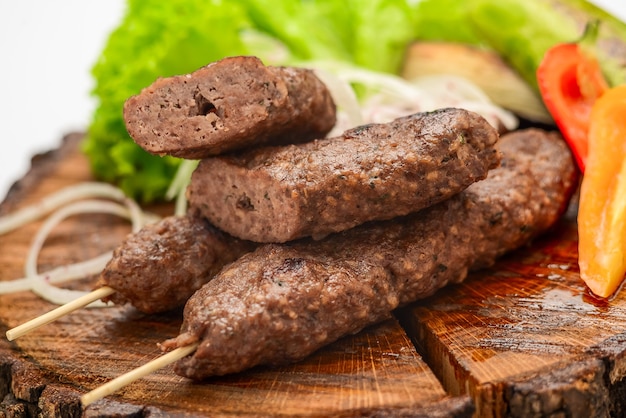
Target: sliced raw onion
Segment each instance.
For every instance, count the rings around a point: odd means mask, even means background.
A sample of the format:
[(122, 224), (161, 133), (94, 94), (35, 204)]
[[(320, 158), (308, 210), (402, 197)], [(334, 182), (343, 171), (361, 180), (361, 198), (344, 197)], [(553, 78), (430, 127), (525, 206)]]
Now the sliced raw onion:
[[(113, 252), (107, 252), (91, 259), (72, 264), (61, 266), (41, 274), (37, 273), (37, 259), (47, 237), (57, 225), (69, 216), (90, 213), (108, 213), (131, 220), (131, 231), (136, 232), (146, 224), (158, 220), (158, 216), (142, 210), (134, 200), (127, 198), (118, 188), (100, 183), (81, 183), (58, 192), (37, 203), (12, 214), (3, 217), (5, 230), (8, 231), (52, 212), (40, 227), (31, 243), (25, 264), (25, 277), (9, 281), (0, 282), (0, 294), (30, 290), (51, 303), (64, 304), (89, 292), (62, 289), (54, 285), (100, 273), (110, 259)], [(79, 200), (94, 195), (117, 200), (123, 203), (99, 199)], [(102, 307), (110, 305), (99, 302), (88, 305), (92, 307)]]
[(0, 217), (0, 235), (9, 232), (46, 215), (58, 208), (71, 202), (89, 198), (104, 198), (127, 203), (128, 207), (133, 206), (132, 210), (136, 212), (141, 210), (135, 202), (124, 194), (122, 190), (110, 184), (98, 182), (85, 182), (67, 187), (59, 191), (45, 197), (36, 203), (25, 207), (14, 212)]
[(5, 294), (31, 290), (33, 281), (46, 281), (52, 284), (59, 284), (83, 278), (101, 272), (111, 258), (113, 251), (109, 251), (93, 258), (72, 264), (63, 265), (45, 272), (40, 273), (33, 277), (27, 277), (6, 281), (0, 282), (0, 294)]
[(145, 221), (142, 212), (131, 209), (114, 202), (99, 200), (85, 200), (65, 206), (52, 214), (43, 224), (35, 236), (30, 247), (25, 266), (25, 276), (29, 278), (37, 276), (37, 258), (46, 238), (55, 227), (66, 218), (73, 215), (92, 213), (107, 213), (130, 219), (133, 225), (133, 231), (142, 227)]
[(183, 160), (180, 164), (172, 181), (166, 192), (165, 197), (168, 200), (176, 199), (174, 214), (180, 216), (185, 215), (187, 208), (187, 202), (185, 193), (187, 186), (189, 183), (193, 172), (197, 166), (199, 161), (195, 160)]
[[(503, 126), (508, 130), (516, 129), (519, 120), (510, 112), (494, 104), (480, 88), (470, 81), (457, 76), (447, 75), (421, 77), (410, 81), (392, 74), (382, 73), (335, 62), (311, 62), (299, 64), (316, 69), (316, 73), (329, 89), (339, 108), (343, 110), (349, 109), (352, 117), (342, 119), (338, 114), (338, 123), (332, 133), (339, 134), (344, 130), (365, 123), (383, 123), (410, 114), (450, 107), (463, 108), (480, 114), (495, 127)], [(359, 86), (360, 102), (355, 90)], [(361, 117), (355, 117), (358, 112)]]
[(331, 137), (339, 135), (344, 131), (350, 128), (363, 124), (363, 118), (360, 104), (353, 88), (348, 82), (340, 78), (332, 72), (319, 68), (314, 69), (316, 75), (327, 87), (337, 107), (338, 112), (337, 117), (338, 121), (333, 129), (327, 136)]

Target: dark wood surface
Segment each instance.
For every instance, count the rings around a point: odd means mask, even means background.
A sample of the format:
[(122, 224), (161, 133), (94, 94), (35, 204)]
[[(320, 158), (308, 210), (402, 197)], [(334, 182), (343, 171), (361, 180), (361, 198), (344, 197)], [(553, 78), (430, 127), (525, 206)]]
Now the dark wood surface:
[[(502, 259), (494, 268), (472, 275), (464, 283), (446, 288), (433, 297), (400, 310), (384, 322), (336, 342), (299, 363), (279, 368), (256, 368), (245, 373), (193, 383), (177, 376), (167, 367), (82, 410), (79, 395), (160, 355), (157, 343), (176, 335), (180, 325), (181, 311), (146, 316), (127, 306), (81, 310), (13, 342), (0, 338), (0, 416), (107, 416), (130, 417), (182, 416), (384, 416), (464, 417), (537, 416), (571, 417), (622, 416), (626, 409), (626, 360), (626, 297), (623, 293), (608, 303), (590, 298), (578, 276), (575, 217), (575, 207), (552, 231), (531, 245)], [(76, 216), (62, 223), (49, 237), (38, 261), (41, 270), (91, 257), (116, 246), (130, 230), (127, 222), (105, 215)], [(14, 186), (0, 208), (0, 215), (15, 210), (65, 186), (91, 179), (86, 158), (76, 149), (80, 136), (69, 136), (55, 152), (35, 158), (31, 172)], [(0, 237), (0, 281), (22, 277), (27, 249), (40, 221)], [(27, 291), (0, 297), (0, 329), (1, 333), (55, 307)], [(172, 210), (167, 205), (151, 208), (164, 215)], [(76, 286), (88, 289), (94, 279), (88, 278)]]

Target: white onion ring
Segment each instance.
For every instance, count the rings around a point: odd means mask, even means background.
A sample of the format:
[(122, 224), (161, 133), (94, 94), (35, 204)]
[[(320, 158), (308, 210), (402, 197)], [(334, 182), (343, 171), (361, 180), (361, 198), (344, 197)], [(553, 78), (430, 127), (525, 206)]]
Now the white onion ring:
[(48, 214), (54, 210), (73, 201), (89, 198), (99, 197), (128, 203), (138, 205), (124, 194), (122, 190), (107, 183), (95, 182), (85, 182), (67, 187), (45, 197), (36, 203), (25, 207), (14, 212), (0, 217), (0, 234), (4, 234), (42, 217)]
[[(87, 182), (68, 187), (48, 196), (37, 203), (0, 218), (0, 233), (10, 231), (52, 212), (39, 229), (31, 243), (24, 266), (25, 277), (9, 281), (0, 282), (0, 294), (30, 290), (51, 303), (64, 304), (89, 292), (63, 289), (53, 285), (78, 279), (101, 272), (111, 258), (112, 250), (91, 259), (72, 264), (64, 265), (40, 274), (37, 271), (37, 259), (47, 237), (54, 228), (66, 218), (73, 215), (89, 213), (107, 213), (122, 217), (130, 220), (132, 232), (137, 232), (146, 224), (157, 220), (158, 216), (142, 210), (136, 202), (126, 196), (120, 189), (105, 183)], [(122, 203), (99, 199), (80, 200), (95, 196), (116, 200)], [(89, 307), (99, 307), (110, 306), (101, 302), (93, 302)]]

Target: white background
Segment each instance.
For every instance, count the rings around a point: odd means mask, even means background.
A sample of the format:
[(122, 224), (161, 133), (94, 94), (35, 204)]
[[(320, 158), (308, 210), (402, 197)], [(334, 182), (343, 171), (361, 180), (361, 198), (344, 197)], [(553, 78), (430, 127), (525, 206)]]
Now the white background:
[[(0, 123), (0, 202), (4, 197), (11, 184), (22, 176), (29, 168), (31, 155), (58, 147), (62, 134), (76, 130), (83, 130), (89, 123), (95, 104), (89, 93), (92, 87), (90, 69), (97, 58), (109, 33), (119, 22), (124, 12), (125, 5), (124, 0), (53, 0), (29, 0), (11, 1), (5, 0), (0, 3)], [(621, 0), (595, 0), (597, 4), (626, 20), (626, 3)]]

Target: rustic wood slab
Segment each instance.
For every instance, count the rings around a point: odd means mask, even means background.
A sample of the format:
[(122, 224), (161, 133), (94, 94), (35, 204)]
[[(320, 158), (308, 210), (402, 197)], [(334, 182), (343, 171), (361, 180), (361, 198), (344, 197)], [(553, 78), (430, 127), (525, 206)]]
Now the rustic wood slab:
[[(146, 316), (129, 307), (79, 311), (11, 343), (0, 338), (0, 416), (86, 416), (90, 417), (231, 416), (297, 416), (550, 417), (620, 417), (626, 415), (626, 291), (611, 301), (598, 301), (591, 297), (580, 280), (577, 265), (576, 210), (574, 206), (554, 229), (531, 245), (505, 257), (492, 268), (472, 275), (464, 283), (443, 289), (433, 297), (399, 310), (395, 316), (354, 336), (344, 338), (299, 363), (279, 368), (258, 368), (240, 374), (193, 383), (177, 376), (168, 367), (81, 411), (79, 395), (161, 354), (155, 344), (178, 333), (181, 311)], [(116, 245), (130, 229), (125, 222), (106, 215), (75, 217), (61, 224), (47, 242), (39, 260), (40, 270), (93, 256)], [(12, 189), (0, 209), (1, 214), (35, 201), (49, 192), (90, 178), (86, 160), (77, 149), (78, 136), (70, 136), (56, 152), (34, 160), (34, 169)], [(40, 222), (0, 237), (0, 281), (21, 277), (27, 248)], [(5, 331), (54, 307), (28, 292), (0, 297), (0, 331)], [(169, 205), (151, 208), (162, 214), (170, 213)], [(90, 278), (75, 286), (88, 289), (94, 279)]]
[[(470, 416), (474, 406), (468, 396), (449, 396), (421, 357), (396, 319), (392, 318), (357, 335), (340, 340), (300, 363), (280, 368), (257, 368), (246, 373), (214, 379), (200, 384), (176, 376), (170, 368), (165, 368), (129, 386), (115, 395), (94, 404), (82, 412), (79, 400), (80, 395), (160, 355), (157, 343), (177, 335), (182, 315), (180, 311), (156, 315), (144, 315), (127, 306), (102, 309), (86, 309), (67, 316), (11, 343), (3, 339), (0, 343), (0, 400), (0, 416), (122, 416), (350, 416), (359, 415)], [(75, 216), (63, 222), (48, 239), (39, 259), (39, 269), (43, 271), (59, 265), (92, 257), (115, 247), (131, 229), (124, 221), (107, 215)], [(76, 149), (80, 136), (69, 136), (60, 149), (34, 161), (34, 169), (12, 189), (0, 209), (0, 214), (15, 210), (65, 186), (91, 179), (85, 157)], [(23, 277), (23, 266), (30, 242), (42, 222), (36, 222), (0, 237), (0, 281)], [(29, 292), (0, 296), (0, 331), (5, 331), (55, 307)], [(88, 289), (95, 278), (88, 278), (74, 287)], [(161, 214), (171, 213), (171, 206), (150, 208)]]
[(626, 351), (626, 291), (610, 301), (598, 300), (589, 294), (578, 274), (575, 212), (571, 211), (551, 232), (535, 242), (532, 247), (524, 248), (500, 260), (494, 268), (475, 274), (462, 284), (445, 289), (433, 297), (419, 302), (403, 310), (399, 315), (420, 352), (451, 394), (472, 394), (479, 416), (581, 416), (625, 416), (626, 388), (624, 355)]

